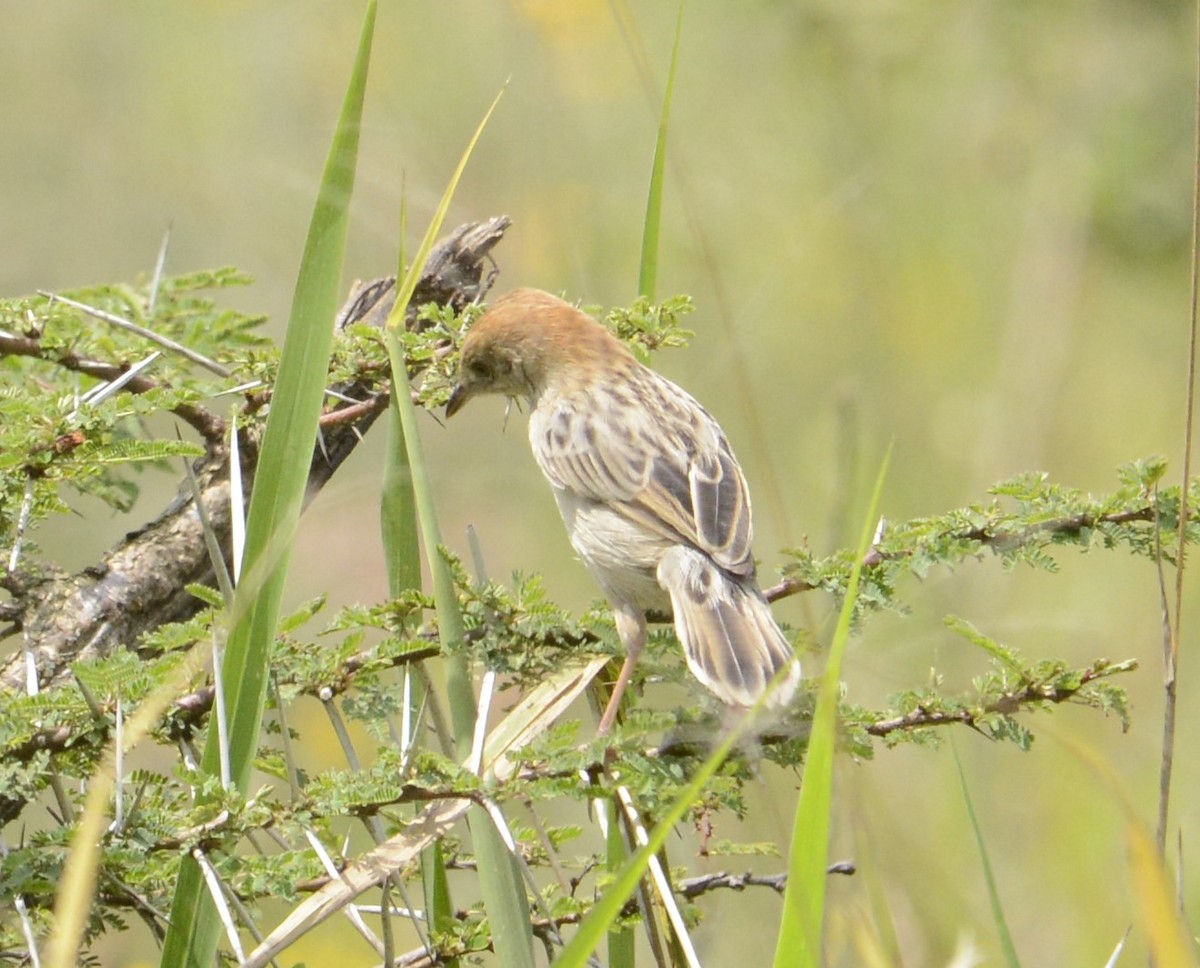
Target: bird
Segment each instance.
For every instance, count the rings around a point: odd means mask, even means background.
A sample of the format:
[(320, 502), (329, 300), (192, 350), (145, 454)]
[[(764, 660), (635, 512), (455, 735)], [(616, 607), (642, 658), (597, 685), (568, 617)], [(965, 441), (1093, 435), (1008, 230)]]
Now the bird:
[(445, 411), (449, 419), (476, 395), (497, 394), (529, 404), (528, 434), (535, 460), (551, 486), (573, 548), (602, 589), (612, 609), (625, 658), (597, 733), (608, 734), (647, 637), (647, 613), (669, 610), (691, 674), (728, 707), (747, 709), (767, 694), (767, 705), (780, 710), (790, 702), (800, 682), (800, 665), (757, 583), (750, 498), (743, 471), (717, 421), (686, 391), (643, 364), (611, 331), (574, 305), (536, 288), (518, 288), (496, 299), (467, 332), (462, 344), (457, 378)]

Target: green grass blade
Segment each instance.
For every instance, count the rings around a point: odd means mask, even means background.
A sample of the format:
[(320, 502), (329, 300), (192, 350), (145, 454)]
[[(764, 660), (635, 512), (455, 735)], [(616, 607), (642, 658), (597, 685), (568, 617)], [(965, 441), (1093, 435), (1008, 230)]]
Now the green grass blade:
[[(389, 592), (393, 597), (408, 589), (421, 588), (421, 573), (419, 535), (411, 473), (397, 405), (395, 399), (390, 402), (387, 432), (387, 446), (381, 505), (381, 531), (388, 576)], [(421, 853), (422, 882), (430, 928), (437, 931), (450, 930), (454, 913), (440, 843), (436, 843)], [(402, 713), (412, 721), (421, 705), (424, 694), (423, 680), (407, 668), (403, 674), (410, 676), (412, 707)], [(456, 959), (446, 963), (452, 967), (459, 963)]]
[(654, 302), (656, 298), (662, 200), (670, 110), (677, 70), (683, 19), (684, 4), (681, 0), (678, 13), (674, 42), (663, 104), (655, 147), (644, 224), (639, 276), (639, 294)]
[[(362, 111), (376, 11), (376, 0), (370, 0), (354, 69), (322, 179), (299, 272), (279, 369), (267, 422), (248, 515), (244, 574), (249, 578), (270, 562), (261, 584), (244, 580), (236, 595), (246, 601), (231, 632), (226, 672), (232, 696), (230, 732), (242, 731), (236, 752), (234, 782), (245, 789), (259, 738), (262, 702), (269, 651), (274, 636), (291, 543), (297, 529), (323, 400), (333, 337), (332, 321), (337, 310)], [(213, 744), (206, 744), (205, 765), (215, 761)]]
[[(476, 848), (481, 889), (493, 936), (494, 946), (501, 963), (519, 968), (534, 966), (529, 909), (523, 884), (505, 845), (485, 810), (474, 805), (467, 815)], [(432, 575), (440, 638), (444, 649), (452, 651), (464, 641), (464, 626), (451, 573), (440, 553), (441, 539), (416, 423), (416, 414), (405, 372), (403, 351), (393, 330), (387, 333), (395, 386), (393, 398), (397, 401), (412, 474), (413, 489), (423, 542)], [(477, 711), (469, 669), (463, 655), (450, 655), (443, 661), (456, 745), (459, 751), (470, 750)]]
[[(501, 837), (483, 808), (474, 805), (467, 815), (476, 848), (480, 884), (496, 951), (502, 964), (516, 968), (534, 968), (532, 932), (524, 887)], [(464, 640), (464, 627), (451, 572), (440, 553), (441, 538), (416, 422), (417, 417), (406, 375), (403, 351), (393, 329), (388, 331), (388, 341), (392, 362), (394, 391), (408, 453), (415, 500), (426, 557), (431, 569), (440, 638), (444, 649), (452, 652)], [(463, 655), (448, 655), (443, 661), (456, 745), (459, 751), (470, 750), (477, 711), (469, 669)]]
[[(415, 508), (426, 557), (431, 572), (440, 640), (445, 653), (453, 653), (464, 642), (464, 627), (452, 574), (440, 552), (442, 541), (418, 430), (416, 409), (411, 398), (411, 389), (407, 379), (404, 351), (394, 331), (389, 328), (387, 337), (394, 387), (392, 398), (399, 416), (400, 430), (405, 445)], [(469, 750), (473, 738), (476, 710), (473, 688), (464, 657), (448, 654), (444, 661), (455, 743), (459, 751)]]
[[(403, 325), (407, 308), (469, 158), (503, 93), (503, 89), (492, 103), (467, 146), (453, 174), (411, 266), (398, 287), (397, 299), (387, 323), (387, 341), (393, 376), (393, 398), (397, 406), (410, 469), (415, 505), (426, 557), (431, 571), (440, 636), (443, 647), (450, 651), (463, 642), (464, 628), (452, 575), (440, 552), (441, 540), (431, 488), (425, 466), (404, 355), (396, 329)], [(501, 963), (514, 968), (534, 968), (533, 937), (524, 885), (498, 831), (482, 808), (474, 806), (467, 814), (476, 849), (481, 890), (491, 930), (494, 948)], [(471, 747), (477, 712), (469, 669), (463, 656), (448, 656), (444, 662), (455, 742), (461, 753)]]
[(399, 282), (396, 301), (387, 321), (387, 328), (403, 327), (407, 307), (440, 231), (455, 191), (464, 172), (468, 161), (477, 143), (504, 93), (505, 88), (501, 88), (478, 125), (455, 169), (420, 245), (412, 264)]
[(431, 931), (453, 931), (455, 923), (445, 866), (442, 841), (438, 841), (422, 851), (423, 889), (426, 911), (433, 913), (428, 923)]
[[(245, 792), (259, 740), (270, 658), (292, 541), (297, 527), (322, 403), (338, 299), (376, 7), (375, 0), (370, 0), (354, 67), (324, 171), (300, 267), (278, 375), (264, 437), (249, 512), (243, 578), (237, 590), (224, 666), (230, 742), (229, 756), (233, 783)], [(163, 952), (163, 965), (209, 967), (222, 930), (196, 862), (187, 858), (181, 867)], [(218, 769), (219, 749), (211, 726), (202, 767), (212, 774)]]
[(677, 824), (702, 794), (705, 785), (712, 777), (746, 731), (744, 725), (734, 729), (710, 757), (703, 763), (693, 779), (650, 832), (647, 842), (633, 854), (582, 922), (574, 936), (554, 963), (556, 968), (582, 968), (601, 943), (626, 902), (636, 889), (649, 864), (651, 857), (661, 849)]
[[(405, 590), (421, 587), (420, 540), (412, 478), (399, 410), (394, 396), (390, 401), (381, 510), (382, 539), (388, 574), (390, 594), (395, 597)], [(406, 274), (407, 199), (402, 187), (399, 230), (400, 246), (396, 279), (399, 284)]]
[[(606, 848), (606, 868), (611, 873), (619, 872), (628, 859), (628, 852), (622, 830), (620, 812), (614, 799), (610, 798), (603, 804), (607, 812), (608, 826)], [(635, 936), (631, 927), (610, 928), (608, 935), (609, 968), (633, 968), (635, 961)]]
[(979, 851), (992, 912), (1005, 962), (1008, 968), (1019, 968), (1020, 963), (1012, 937), (1007, 924), (982, 830), (975, 812), (962, 764), (953, 735), (951, 734), (951, 746), (965, 805)]
[(411, 470), (397, 404), (394, 398), (390, 402), (381, 508), (382, 540), (388, 574), (389, 592), (394, 598), (405, 590), (419, 588), (421, 583), (420, 547)]
[[(390, 596), (396, 597), (406, 590), (421, 588), (420, 536), (411, 469), (397, 402), (394, 396), (390, 402), (381, 509), (382, 540), (387, 567)], [(436, 842), (421, 853), (422, 886), (431, 931), (448, 931), (453, 927), (454, 909), (449, 889), (441, 843)], [(403, 713), (411, 724), (424, 695), (423, 680), (407, 668), (403, 674), (411, 677), (411, 707)], [(404, 277), (406, 258), (405, 246), (407, 206), (402, 191), (400, 229), (401, 242), (397, 279)], [(446, 963), (452, 967), (459, 963), (454, 959)]]
[(776, 968), (818, 968), (822, 964), (821, 949), (824, 914), (833, 776), (833, 759), (835, 750), (841, 662), (850, 633), (852, 615), (864, 558), (870, 546), (890, 457), (890, 447), (878, 474), (829, 654), (819, 694), (808, 747), (794, 825), (783, 913), (774, 962)]
[[(398, 407), (399, 422), (406, 448), (413, 489), (413, 500), (432, 576), (441, 641), (445, 648), (452, 649), (463, 642), (463, 625), (452, 576), (439, 551), (442, 543), (431, 492), (425, 472), (415, 409), (412, 402), (404, 351), (396, 332), (404, 326), (408, 305), (443, 223), (470, 156), (504, 92), (502, 88), (478, 125), (449, 181), (412, 264), (399, 282), (396, 300), (386, 323), (388, 352), (393, 374), (393, 401)], [(445, 664), (455, 741), (461, 750), (469, 749), (474, 731), (476, 711), (472, 685), (463, 660), (448, 659)]]

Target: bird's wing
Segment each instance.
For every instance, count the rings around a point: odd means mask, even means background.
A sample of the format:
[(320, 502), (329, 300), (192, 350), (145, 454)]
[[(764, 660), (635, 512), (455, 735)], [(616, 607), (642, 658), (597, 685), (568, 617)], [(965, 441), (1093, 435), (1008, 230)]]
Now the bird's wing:
[(753, 574), (751, 511), (747, 486), (738, 462), (717, 423), (692, 397), (653, 373), (638, 391), (591, 391), (586, 397), (574, 396), (541, 405), (530, 428), (531, 440), (539, 465), (552, 484), (606, 505), (663, 537), (701, 549), (724, 569), (739, 575)]

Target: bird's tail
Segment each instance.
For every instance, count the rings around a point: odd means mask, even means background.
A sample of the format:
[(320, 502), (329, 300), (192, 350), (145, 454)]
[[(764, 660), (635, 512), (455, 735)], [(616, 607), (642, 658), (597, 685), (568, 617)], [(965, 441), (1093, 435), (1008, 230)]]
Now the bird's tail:
[(676, 631), (684, 647), (689, 669), (706, 687), (726, 704), (747, 707), (759, 701), (777, 675), (780, 679), (768, 698), (768, 705), (775, 708), (786, 706), (794, 695), (800, 680), (800, 666), (786, 637), (775, 622), (769, 606), (753, 579), (738, 579), (719, 569), (705, 553), (680, 545), (663, 556), (657, 571), (658, 581), (670, 594)]

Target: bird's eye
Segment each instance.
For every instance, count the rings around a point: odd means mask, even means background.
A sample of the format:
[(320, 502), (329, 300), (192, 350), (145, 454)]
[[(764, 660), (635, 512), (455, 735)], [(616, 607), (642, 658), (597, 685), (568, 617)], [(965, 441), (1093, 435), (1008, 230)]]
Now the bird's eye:
[(475, 380), (486, 380), (490, 378), (491, 374), (490, 366), (487, 361), (479, 358), (475, 358), (466, 363), (466, 369), (471, 378)]

